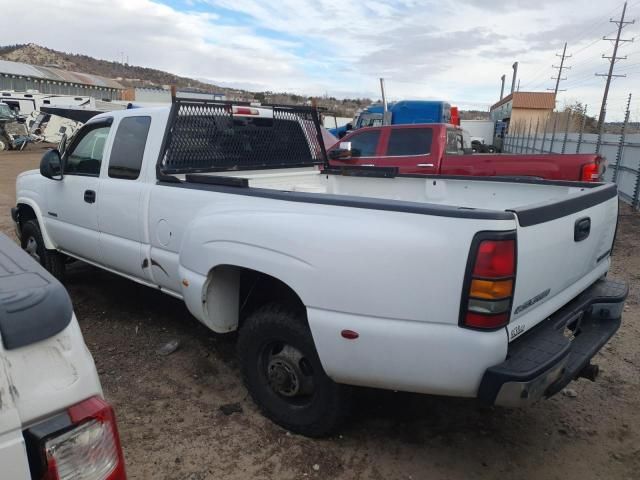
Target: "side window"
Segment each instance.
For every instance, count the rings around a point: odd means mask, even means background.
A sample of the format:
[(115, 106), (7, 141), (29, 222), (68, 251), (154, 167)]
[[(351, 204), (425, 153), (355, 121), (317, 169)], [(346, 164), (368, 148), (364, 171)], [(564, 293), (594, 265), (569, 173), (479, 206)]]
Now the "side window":
[(68, 174), (87, 175), (98, 176), (110, 127), (111, 126), (101, 126), (89, 130), (82, 134), (74, 143), (69, 150), (64, 163), (64, 173)]
[(147, 138), (152, 117), (144, 116), (139, 117), (129, 117), (122, 119), (117, 129), (109, 161), (108, 177), (115, 178), (135, 180), (139, 177)]
[(396, 128), (391, 130), (387, 151), (387, 156), (406, 156), (425, 155), (430, 153), (432, 141), (432, 130), (428, 128)]
[(462, 153), (462, 136), (457, 133), (456, 131), (452, 130), (447, 130), (447, 142), (446, 153), (456, 155)]
[(357, 134), (347, 140), (351, 142), (352, 150), (352, 157), (368, 157), (375, 156), (380, 134), (380, 130), (374, 130), (372, 131), (364, 131)]

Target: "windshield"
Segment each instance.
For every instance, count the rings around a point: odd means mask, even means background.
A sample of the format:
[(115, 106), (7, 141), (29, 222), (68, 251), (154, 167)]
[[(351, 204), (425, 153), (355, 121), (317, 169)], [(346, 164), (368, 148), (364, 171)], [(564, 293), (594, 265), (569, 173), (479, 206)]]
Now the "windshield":
[(14, 116), (13, 112), (10, 107), (6, 104), (0, 104), (0, 118), (4, 118), (5, 119), (10, 118), (14, 118)]

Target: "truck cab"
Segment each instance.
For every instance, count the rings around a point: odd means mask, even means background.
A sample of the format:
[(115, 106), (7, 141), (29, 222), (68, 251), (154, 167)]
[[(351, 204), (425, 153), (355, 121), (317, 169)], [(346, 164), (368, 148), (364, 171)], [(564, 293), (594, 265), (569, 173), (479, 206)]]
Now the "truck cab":
[(432, 123), (451, 123), (452, 119), (452, 108), (449, 103), (441, 101), (404, 100), (390, 103), (389, 102), (385, 119), (384, 106), (380, 103), (375, 103), (356, 113), (353, 122), (349, 124), (349, 128), (344, 127), (328, 130), (333, 135), (341, 139), (349, 130), (357, 130), (361, 128), (372, 127), (378, 127), (384, 125), (402, 125)]
[(390, 125), (364, 128), (351, 132), (328, 150), (331, 166), (340, 167), (359, 166), (397, 168), (400, 174), (531, 177), (554, 180), (587, 181), (600, 181), (606, 165), (604, 158), (596, 154), (472, 154), (472, 146), (469, 135), (464, 129), (450, 124), (428, 124)]

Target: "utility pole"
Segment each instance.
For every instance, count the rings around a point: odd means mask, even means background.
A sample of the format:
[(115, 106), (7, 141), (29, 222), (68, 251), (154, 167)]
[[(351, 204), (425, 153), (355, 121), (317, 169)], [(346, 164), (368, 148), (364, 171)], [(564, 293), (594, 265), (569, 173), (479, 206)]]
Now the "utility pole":
[(557, 93), (560, 91), (566, 91), (564, 90), (559, 90), (560, 81), (563, 81), (567, 79), (566, 77), (562, 78), (563, 68), (568, 70), (572, 68), (564, 65), (565, 59), (567, 58), (571, 58), (572, 55), (566, 55), (567, 43), (565, 42), (563, 50), (562, 55), (556, 54), (557, 57), (561, 57), (561, 61), (559, 66), (552, 65), (552, 68), (558, 69), (558, 73), (557, 77), (551, 77), (552, 80), (556, 80), (555, 86), (553, 89), (549, 88), (547, 90), (554, 90), (554, 101), (557, 97)]
[(613, 77), (626, 77), (626, 75), (614, 75), (613, 72), (616, 60), (626, 59), (628, 56), (620, 57), (617, 56), (618, 49), (621, 42), (630, 42), (634, 39), (621, 39), (621, 33), (624, 27), (627, 25), (635, 23), (635, 20), (629, 21), (625, 21), (627, 2), (625, 2), (623, 8), (620, 20), (609, 19), (611, 23), (615, 23), (618, 27), (617, 34), (615, 39), (603, 36), (603, 40), (615, 41), (612, 56), (605, 56), (603, 53), (602, 58), (608, 59), (610, 63), (608, 73), (604, 74), (596, 73), (596, 76), (600, 76), (607, 77), (598, 122), (598, 129), (600, 130), (604, 123), (606, 112), (605, 110), (611, 81)]
[(512, 82), (511, 87), (510, 93), (513, 94), (514, 90), (515, 90), (516, 82), (518, 67), (518, 61), (514, 62), (512, 66), (513, 72)]
[(501, 77), (501, 86), (500, 95), (500, 99), (501, 101), (504, 95), (505, 77), (504, 73)]

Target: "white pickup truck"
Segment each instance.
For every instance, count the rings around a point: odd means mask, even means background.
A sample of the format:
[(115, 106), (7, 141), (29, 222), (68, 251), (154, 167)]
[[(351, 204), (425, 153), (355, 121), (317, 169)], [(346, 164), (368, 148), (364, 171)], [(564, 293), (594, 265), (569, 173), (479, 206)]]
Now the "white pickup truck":
[(319, 170), (326, 158), (318, 120), (314, 109), (286, 107), (261, 108), (176, 98), (171, 107), (128, 110), (97, 115), (75, 134), (62, 154), (53, 150), (44, 155), (40, 170), (22, 173), (17, 179), (17, 205), (12, 212), (24, 247), (55, 275), (61, 275), (68, 259), (79, 259), (183, 299), (193, 316), (217, 333), (238, 330), (238, 350), (243, 378), (251, 395), (268, 417), (294, 431), (315, 437), (332, 431), (346, 415), (351, 385), (474, 398), (486, 403), (511, 406), (524, 405), (553, 394), (579, 376), (595, 379), (598, 368), (589, 361), (619, 328), (627, 286), (604, 279), (609, 267), (618, 209), (616, 185), (517, 179), (397, 175), (394, 169), (358, 167)]
[(59, 479), (126, 480), (124, 461), (113, 410), (104, 399), (92, 357), (86, 347), (68, 295), (63, 286), (8, 238), (0, 233), (0, 479), (5, 480), (55, 480)]

